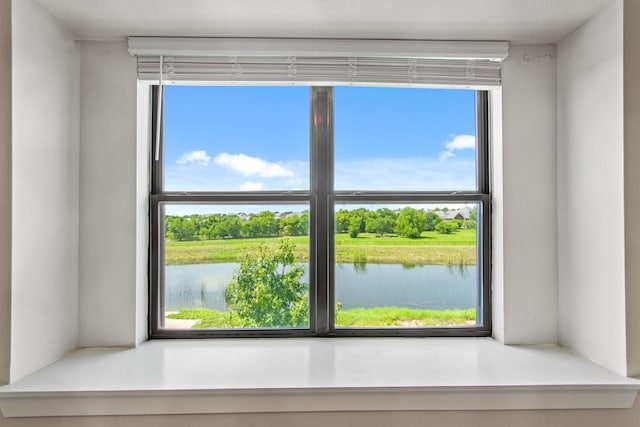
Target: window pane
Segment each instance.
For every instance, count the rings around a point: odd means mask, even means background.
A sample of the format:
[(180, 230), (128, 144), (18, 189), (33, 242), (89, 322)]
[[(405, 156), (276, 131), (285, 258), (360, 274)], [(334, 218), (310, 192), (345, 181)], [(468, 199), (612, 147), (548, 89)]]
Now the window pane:
[(165, 175), (164, 190), (169, 191), (249, 191), (272, 190), (305, 190), (309, 188), (309, 117), (310, 93), (308, 87), (251, 87), (241, 86), (221, 87), (199, 86), (166, 86), (164, 97), (164, 159)]
[(335, 96), (335, 190), (425, 191), (452, 190), (476, 190), (476, 127), (475, 92), (471, 90), (458, 90), (366, 87), (336, 87)]
[(164, 325), (165, 329), (186, 328), (231, 329), (236, 328), (306, 328), (309, 324), (309, 235), (309, 205), (187, 205), (165, 204), (164, 281)]
[(335, 303), (337, 328), (360, 327), (476, 327), (480, 287), (477, 263), (477, 214), (480, 205), (470, 203), (454, 205), (412, 204), (387, 204), (369, 205), (359, 204), (337, 205), (335, 216)]

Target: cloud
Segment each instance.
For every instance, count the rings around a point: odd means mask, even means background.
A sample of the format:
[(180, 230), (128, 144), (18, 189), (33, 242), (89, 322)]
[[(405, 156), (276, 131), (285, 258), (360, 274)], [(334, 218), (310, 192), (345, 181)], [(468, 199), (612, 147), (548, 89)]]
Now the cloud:
[(240, 189), (243, 191), (259, 191), (263, 189), (264, 188), (264, 184), (260, 182), (255, 182), (247, 181), (249, 182), (245, 182), (240, 185)]
[(205, 150), (194, 150), (196, 151), (185, 152), (176, 162), (177, 164), (182, 165), (209, 166), (208, 165), (211, 159), (211, 157), (207, 154)]
[(475, 149), (476, 145), (476, 140), (475, 136), (471, 135), (457, 135), (452, 137), (446, 144), (446, 150), (441, 152), (439, 155), (439, 160), (445, 160), (452, 157), (455, 157), (455, 151), (460, 150), (471, 149)]
[(229, 168), (240, 173), (245, 176), (254, 176), (270, 178), (277, 177), (294, 177), (294, 172), (278, 163), (272, 163), (260, 158), (248, 156), (244, 154), (235, 154), (221, 153), (213, 159), (217, 165)]

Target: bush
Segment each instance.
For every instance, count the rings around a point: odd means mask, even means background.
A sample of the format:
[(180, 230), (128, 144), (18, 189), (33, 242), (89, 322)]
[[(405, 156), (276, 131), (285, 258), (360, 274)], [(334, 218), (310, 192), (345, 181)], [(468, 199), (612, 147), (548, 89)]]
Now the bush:
[(441, 222), (441, 220), (439, 216), (434, 212), (427, 212), (426, 214), (425, 231), (434, 231), (437, 224)]
[(468, 220), (463, 223), (463, 228), (466, 229), (476, 229), (476, 221), (471, 219)]
[(436, 225), (435, 229), (438, 233), (443, 234), (450, 234), (455, 230), (453, 229), (457, 229), (457, 225), (453, 224), (450, 222), (442, 221)]
[(290, 239), (282, 239), (275, 251), (263, 243), (244, 257), (231, 282), (225, 291), (225, 298), (228, 310), (237, 317), (242, 327), (286, 327), (307, 326), (309, 317), (308, 298), (308, 285), (301, 281), (305, 269), (296, 262), (294, 255), (294, 245)]
[(395, 231), (401, 236), (414, 239), (420, 237), (423, 230), (425, 230), (427, 219), (426, 213), (422, 210), (406, 207), (400, 210), (396, 223)]

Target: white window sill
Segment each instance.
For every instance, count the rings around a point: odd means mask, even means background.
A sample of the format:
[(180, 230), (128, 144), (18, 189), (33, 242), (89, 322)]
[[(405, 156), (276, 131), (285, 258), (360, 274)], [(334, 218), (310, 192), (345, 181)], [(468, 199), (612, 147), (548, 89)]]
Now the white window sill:
[(576, 408), (630, 408), (640, 387), (640, 381), (620, 376), (556, 346), (505, 346), (490, 339), (363, 339), (251, 339), (147, 342), (134, 349), (94, 349), (78, 350), (14, 384), (0, 387), (0, 409), (5, 417), (266, 412), (399, 410), (553, 409)]

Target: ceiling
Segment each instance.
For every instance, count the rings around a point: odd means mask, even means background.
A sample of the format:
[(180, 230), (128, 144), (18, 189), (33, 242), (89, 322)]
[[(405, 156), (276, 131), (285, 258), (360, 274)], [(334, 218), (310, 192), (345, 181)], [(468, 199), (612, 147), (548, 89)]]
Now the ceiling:
[(466, 40), (470, 39), (507, 40), (516, 43), (556, 43), (611, 2), (620, 0), (32, 0), (69, 28), (77, 39), (102, 40), (119, 40), (129, 36), (274, 37), (429, 39)]

